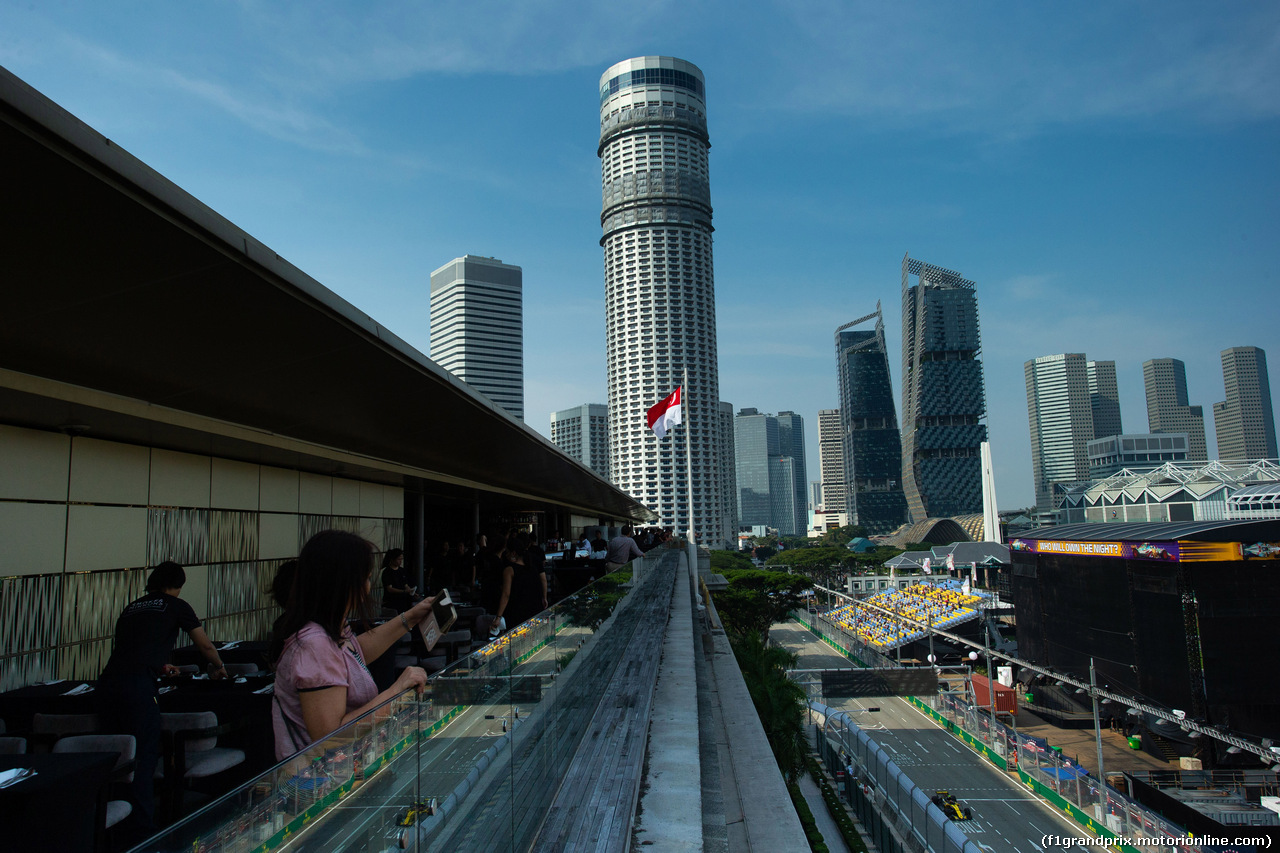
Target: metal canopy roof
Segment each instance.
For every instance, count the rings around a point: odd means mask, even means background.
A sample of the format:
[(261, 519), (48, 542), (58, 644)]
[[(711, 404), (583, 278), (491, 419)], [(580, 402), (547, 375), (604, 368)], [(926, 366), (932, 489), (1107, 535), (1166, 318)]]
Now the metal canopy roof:
[(1091, 541), (1174, 541), (1179, 540), (1225, 542), (1250, 542), (1280, 539), (1280, 521), (1201, 521), (1179, 522), (1087, 523), (1043, 527), (1021, 533), (1011, 538), (1036, 540)]
[(646, 508), (615, 488), (244, 232), (0, 67), (0, 149), (5, 152), (4, 222), (0, 232), (3, 308), (0, 312), (0, 422), (421, 487), (444, 502), (483, 498), (486, 507), (531, 510), (552, 509), (642, 521), (654, 517)]

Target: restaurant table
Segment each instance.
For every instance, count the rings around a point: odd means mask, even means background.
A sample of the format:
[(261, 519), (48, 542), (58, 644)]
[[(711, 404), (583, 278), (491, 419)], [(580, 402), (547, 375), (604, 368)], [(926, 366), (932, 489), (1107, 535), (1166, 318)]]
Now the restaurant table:
[(0, 770), (27, 767), (36, 769), (36, 775), (0, 790), (0, 850), (11, 851), (43, 850), (94, 851), (97, 838), (97, 828), (104, 823), (107, 786), (118, 757), (115, 752), (0, 755)]
[[(223, 663), (246, 663), (258, 666), (260, 670), (265, 671), (270, 669), (267, 658), (269, 643), (265, 641), (230, 641), (213, 643)], [(188, 645), (174, 649), (170, 660), (175, 666), (198, 665), (203, 670), (208, 662), (196, 646)]]
[[(243, 677), (242, 681), (235, 679), (212, 680), (181, 676), (160, 679), (158, 703), (162, 713), (213, 711), (221, 724), (239, 724), (238, 730), (219, 738), (219, 744), (243, 749), (246, 753), (245, 771), (261, 772), (274, 764), (274, 744), (271, 720), (272, 693), (255, 693), (273, 682), (273, 675)], [(34, 714), (96, 714), (95, 691), (73, 695), (64, 695), (83, 684), (92, 686), (95, 682), (63, 681), (55, 684), (33, 685), (0, 694), (0, 719), (4, 719), (9, 733), (30, 734)]]

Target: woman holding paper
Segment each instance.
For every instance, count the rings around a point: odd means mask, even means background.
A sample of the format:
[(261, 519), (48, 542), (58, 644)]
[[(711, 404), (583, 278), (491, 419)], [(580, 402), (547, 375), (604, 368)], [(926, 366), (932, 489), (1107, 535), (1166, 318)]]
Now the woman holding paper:
[(298, 569), (290, 605), (278, 621), (270, 652), (276, 668), (273, 720), (277, 758), (281, 760), (301, 750), (359, 716), (412, 687), (421, 690), (426, 681), (426, 671), (416, 666), (407, 667), (389, 689), (379, 692), (365, 662), (376, 659), (431, 613), (434, 598), (427, 597), (388, 621), (357, 636), (348, 625), (350, 619), (365, 615), (369, 611), (373, 556), (372, 544), (351, 533), (331, 530), (316, 534), (305, 544), (298, 558)]

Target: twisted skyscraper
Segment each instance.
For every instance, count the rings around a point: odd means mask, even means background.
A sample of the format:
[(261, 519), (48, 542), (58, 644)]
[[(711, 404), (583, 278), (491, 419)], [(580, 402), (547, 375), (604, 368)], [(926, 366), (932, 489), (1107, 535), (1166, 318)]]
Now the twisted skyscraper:
[(901, 272), (903, 337), (902, 478), (907, 503), (914, 523), (929, 517), (945, 517), (983, 512), (980, 444), (986, 440), (985, 397), (975, 285), (960, 274), (904, 255)]
[[(691, 441), (693, 477), (692, 526), (704, 543), (726, 540), (733, 534), (730, 498), (723, 490), (712, 250), (712, 210), (710, 200), (704, 74), (695, 65), (676, 58), (651, 56), (626, 60), (609, 68), (600, 79), (600, 140), (603, 245), (605, 265), (607, 370), (611, 476), (614, 484), (658, 513), (662, 524), (683, 531), (691, 525), (685, 458), (686, 441)], [(659, 440), (647, 429), (645, 411), (681, 384), (686, 370), (689, 378), (683, 401), (684, 425)]]

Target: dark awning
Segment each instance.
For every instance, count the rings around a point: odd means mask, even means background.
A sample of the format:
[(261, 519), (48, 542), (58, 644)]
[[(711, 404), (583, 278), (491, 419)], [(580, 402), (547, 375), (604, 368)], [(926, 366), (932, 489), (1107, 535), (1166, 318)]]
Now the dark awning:
[(14, 424), (412, 486), (446, 498), (486, 495), (486, 504), (534, 510), (547, 508), (638, 520), (653, 518), (648, 510), (589, 470), (259, 242), (10, 74), (0, 68), (0, 150), (5, 151), (4, 220), (0, 233), (4, 309), (0, 310), (0, 421)]

